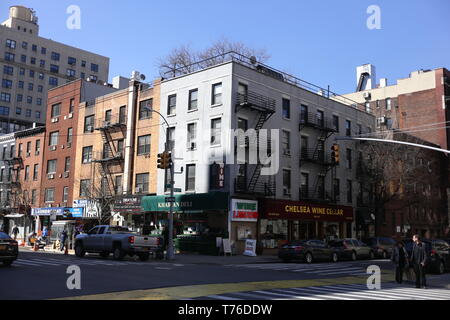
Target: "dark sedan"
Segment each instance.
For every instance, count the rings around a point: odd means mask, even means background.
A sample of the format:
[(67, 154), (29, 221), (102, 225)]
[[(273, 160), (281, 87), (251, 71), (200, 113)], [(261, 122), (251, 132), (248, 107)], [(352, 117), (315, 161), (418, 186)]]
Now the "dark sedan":
[(366, 244), (356, 239), (338, 239), (329, 242), (330, 246), (337, 250), (339, 259), (349, 259), (354, 261), (363, 258), (374, 259), (375, 255), (373, 249)]
[(287, 244), (280, 248), (278, 253), (278, 257), (285, 262), (289, 262), (293, 260), (299, 260), (311, 263), (317, 260), (338, 262), (338, 254), (329, 246), (324, 242), (320, 240), (300, 240), (298, 241), (293, 241)]
[[(425, 248), (427, 255), (428, 261), (426, 265), (426, 271), (432, 273), (436, 273), (441, 274), (450, 269), (450, 246), (447, 241), (438, 239), (424, 239), (421, 241), (425, 244)], [(410, 239), (405, 242), (405, 247), (409, 255), (411, 256), (413, 245), (413, 243)]]
[(392, 254), (392, 250), (396, 243), (394, 239), (385, 237), (373, 237), (362, 241), (372, 248), (374, 252), (376, 257), (379, 257), (384, 259), (388, 259), (390, 258)]
[(2, 261), (5, 266), (10, 266), (13, 262), (13, 261), (17, 259), (18, 255), (18, 245), (17, 241), (14, 240), (8, 235), (6, 233), (0, 232), (0, 261), (1, 263)]

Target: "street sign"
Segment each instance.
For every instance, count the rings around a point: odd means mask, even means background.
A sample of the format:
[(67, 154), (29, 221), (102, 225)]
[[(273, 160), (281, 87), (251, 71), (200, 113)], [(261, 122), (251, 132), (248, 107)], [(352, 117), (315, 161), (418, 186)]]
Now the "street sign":
[(174, 192), (182, 192), (182, 189), (180, 188), (174, 188)]
[(170, 202), (174, 203), (175, 201), (175, 197), (166, 197), (165, 200), (166, 203), (172, 203)]

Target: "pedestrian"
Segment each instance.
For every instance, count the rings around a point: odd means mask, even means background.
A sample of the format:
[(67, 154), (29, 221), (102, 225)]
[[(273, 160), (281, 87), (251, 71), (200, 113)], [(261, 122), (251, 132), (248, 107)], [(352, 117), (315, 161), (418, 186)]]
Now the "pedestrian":
[(66, 246), (66, 242), (68, 234), (65, 228), (61, 233), (60, 238), (60, 251), (63, 251), (65, 246)]
[(397, 241), (397, 242), (393, 249), (391, 257), (391, 261), (393, 262), (396, 267), (396, 282), (400, 285), (403, 281), (403, 273), (409, 266), (408, 258), (408, 254), (406, 250), (402, 241)]
[(45, 244), (49, 243), (47, 241), (47, 238), (49, 234), (48, 227), (46, 226), (44, 226), (41, 237), (42, 237), (42, 241), (46, 242), (45, 243)]
[(423, 243), (418, 235), (413, 235), (413, 241), (414, 243), (411, 255), (411, 264), (413, 265), (416, 276), (416, 288), (421, 288), (425, 289), (426, 287), (425, 267), (427, 262), (427, 256), (425, 248), (425, 244)]
[(19, 230), (17, 226), (14, 226), (13, 230), (12, 231), (13, 235), (13, 239), (16, 240), (17, 238), (17, 236), (19, 232)]

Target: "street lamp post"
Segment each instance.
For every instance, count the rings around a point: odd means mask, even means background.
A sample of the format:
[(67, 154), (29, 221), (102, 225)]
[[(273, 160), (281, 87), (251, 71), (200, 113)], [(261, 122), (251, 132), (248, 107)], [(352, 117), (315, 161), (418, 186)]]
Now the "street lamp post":
[[(173, 233), (173, 202), (172, 202), (174, 195), (174, 164), (173, 159), (169, 169), (170, 171), (170, 182), (169, 180), (170, 188), (170, 197), (171, 199), (169, 209), (169, 217), (168, 243), (167, 254), (166, 256), (167, 260), (172, 260), (174, 257)], [(149, 107), (145, 107), (144, 109), (149, 111), (154, 112), (161, 116), (161, 117), (165, 122), (168, 128), (170, 127), (165, 117), (159, 112)], [(167, 132), (166, 134), (165, 152), (170, 152), (169, 145), (169, 136)]]

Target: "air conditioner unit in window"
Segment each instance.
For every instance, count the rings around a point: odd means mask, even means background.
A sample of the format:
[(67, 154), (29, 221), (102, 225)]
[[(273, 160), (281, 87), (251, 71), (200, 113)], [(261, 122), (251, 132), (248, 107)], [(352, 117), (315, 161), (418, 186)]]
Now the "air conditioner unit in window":
[(68, 178), (70, 173), (69, 172), (65, 172), (64, 174), (64, 178)]
[(32, 156), (31, 155), (31, 152), (27, 152), (26, 155), (28, 157)]
[(283, 195), (288, 196), (292, 195), (291, 194), (291, 190), (288, 188), (284, 187), (283, 190)]
[(57, 150), (57, 146), (51, 146), (50, 149), (52, 151), (56, 151)]
[(196, 148), (196, 142), (191, 142), (190, 149), (191, 150), (197, 149)]
[(51, 121), (52, 123), (56, 123), (59, 122), (59, 118), (55, 117), (56, 118), (52, 118)]
[(71, 143), (67, 143), (67, 148), (71, 148)]
[(73, 118), (73, 113), (69, 113), (68, 118), (71, 119)]
[(135, 189), (135, 193), (140, 193), (141, 192), (141, 188), (140, 187), (136, 187)]
[(103, 124), (104, 127), (110, 126), (111, 124), (111, 122), (109, 121), (104, 121)]
[(55, 178), (55, 174), (48, 174), (48, 179), (54, 180), (53, 179)]
[(35, 154), (37, 156), (41, 153), (38, 151), (36, 151)]
[(93, 126), (87, 126), (87, 131), (89, 132), (93, 132)]
[(63, 145), (61, 145), (61, 149), (64, 149), (66, 147)]

